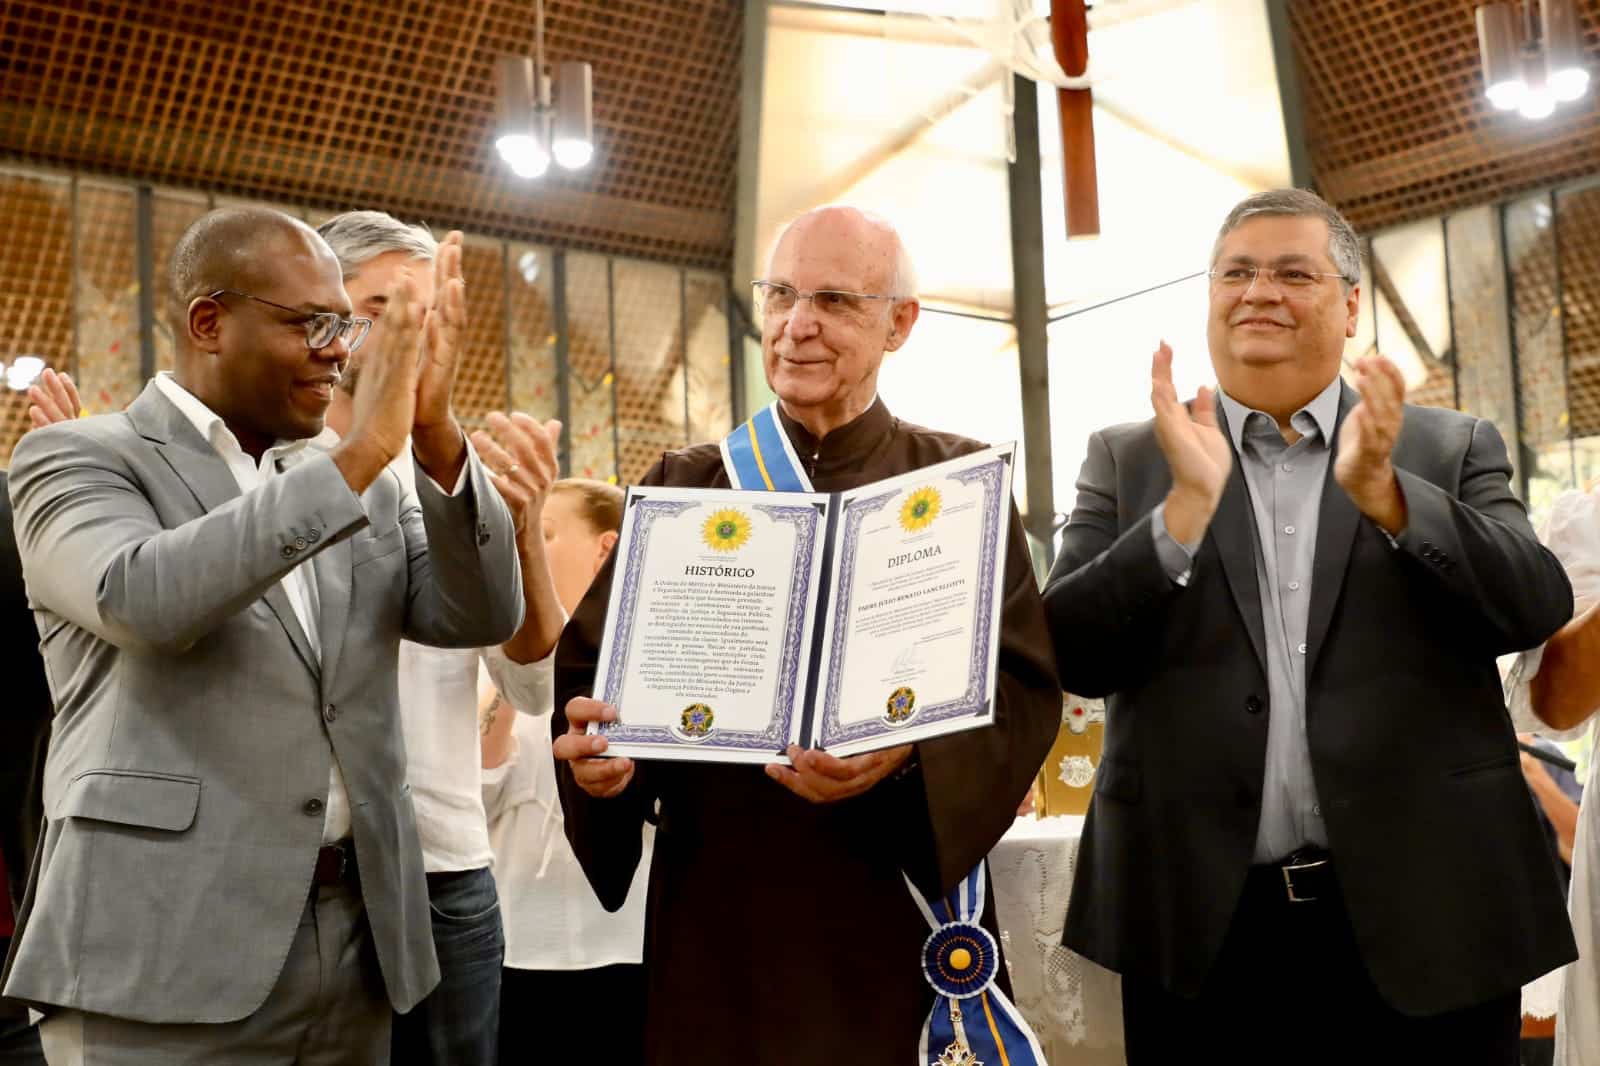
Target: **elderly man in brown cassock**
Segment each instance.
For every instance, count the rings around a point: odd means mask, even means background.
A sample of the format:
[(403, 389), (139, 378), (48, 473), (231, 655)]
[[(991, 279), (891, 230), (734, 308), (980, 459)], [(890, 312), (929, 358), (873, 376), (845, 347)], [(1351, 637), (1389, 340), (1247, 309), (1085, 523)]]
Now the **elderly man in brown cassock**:
[[(556, 756), (568, 837), (602, 903), (614, 908), (624, 900), (640, 853), (641, 823), (659, 817), (646, 923), (646, 1057), (652, 1066), (912, 1062), (934, 995), (920, 968), (929, 926), (905, 883), (908, 876), (929, 897), (949, 891), (977, 866), (1007, 827), (1058, 730), (1061, 695), (1022, 527), (1013, 512), (1009, 537), (993, 726), (849, 758), (790, 748), (793, 766), (756, 767), (595, 758), (607, 742), (582, 730), (617, 713), (590, 698), (611, 581), (611, 566), (602, 571), (566, 630), (557, 653)], [(781, 425), (816, 492), (846, 490), (979, 450), (978, 442), (902, 422), (876, 396), (877, 374), (884, 355), (903, 346), (919, 314), (909, 256), (890, 225), (853, 209), (830, 206), (802, 216), (782, 234), (755, 299), (763, 312), (763, 361)], [(665, 454), (643, 484), (723, 488), (731, 486), (716, 442)], [(605, 1004), (604, 1012), (637, 1009), (635, 1004)], [(604, 1059), (603, 1031), (596, 1034), (596, 1059)], [(994, 930), (991, 902), (981, 922)]]

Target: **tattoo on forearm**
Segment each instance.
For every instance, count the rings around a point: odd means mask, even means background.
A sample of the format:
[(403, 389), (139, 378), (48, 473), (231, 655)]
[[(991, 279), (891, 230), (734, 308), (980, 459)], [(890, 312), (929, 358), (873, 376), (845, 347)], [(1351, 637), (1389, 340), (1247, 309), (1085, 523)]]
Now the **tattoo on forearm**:
[(502, 697), (497, 692), (491, 702), (482, 714), (480, 722), (480, 736), (486, 736), (493, 726), (502, 703)]

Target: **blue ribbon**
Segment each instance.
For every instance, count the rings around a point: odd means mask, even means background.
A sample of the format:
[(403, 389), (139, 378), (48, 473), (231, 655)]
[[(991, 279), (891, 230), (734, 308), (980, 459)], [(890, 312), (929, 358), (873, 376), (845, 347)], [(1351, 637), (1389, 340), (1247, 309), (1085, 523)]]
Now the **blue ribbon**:
[(734, 429), (721, 444), (724, 464), (734, 488), (749, 491), (812, 492), (812, 487), (779, 420), (774, 402)]
[(1001, 962), (998, 942), (980, 924), (987, 891), (987, 866), (982, 860), (950, 893), (933, 902), (927, 899), (906, 879), (909, 890), (932, 930), (924, 944), (923, 973), (937, 994), (919, 1043), (918, 1066), (1048, 1066), (1040, 1046), (1018, 1010), (994, 983)]
[[(982, 860), (951, 893), (936, 901), (928, 900), (906, 879), (907, 886), (932, 930), (923, 949), (923, 972), (937, 995), (920, 1038), (917, 1066), (941, 1066), (951, 1062), (966, 1066), (1048, 1066), (1039, 1044), (1017, 1009), (994, 983), (1001, 962), (998, 942), (980, 924), (987, 888), (987, 865)], [(747, 491), (812, 492), (812, 487), (779, 420), (776, 401), (733, 430), (720, 444), (724, 465), (734, 488)], [(969, 1057), (960, 1058), (959, 1044)]]

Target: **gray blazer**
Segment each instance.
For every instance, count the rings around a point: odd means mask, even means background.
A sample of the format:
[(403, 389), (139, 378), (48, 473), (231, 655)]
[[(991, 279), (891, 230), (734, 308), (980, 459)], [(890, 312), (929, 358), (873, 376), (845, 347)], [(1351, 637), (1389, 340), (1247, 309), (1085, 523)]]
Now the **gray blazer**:
[[(280, 973), (306, 901), (322, 832), (331, 760), (337, 756), (348, 788), (362, 893), (389, 999), (404, 1012), (438, 983), (420, 848), (406, 778), (395, 673), (399, 640), (466, 648), (500, 643), (520, 625), (522, 598), (511, 516), (475, 458), (469, 459), (469, 487), (452, 499), (420, 475), (415, 497), (388, 471), (357, 498), (326, 454), (314, 455), (242, 497), (226, 465), (181, 412), (152, 385), (125, 411), (30, 431), (15, 448), (10, 475), (18, 541), (57, 712), (44, 780), (46, 825), (3, 979), (6, 996), (155, 1023), (226, 1022), (248, 1016), (264, 1002)], [(321, 660), (312, 653), (279, 581), (310, 559), (319, 590)]]

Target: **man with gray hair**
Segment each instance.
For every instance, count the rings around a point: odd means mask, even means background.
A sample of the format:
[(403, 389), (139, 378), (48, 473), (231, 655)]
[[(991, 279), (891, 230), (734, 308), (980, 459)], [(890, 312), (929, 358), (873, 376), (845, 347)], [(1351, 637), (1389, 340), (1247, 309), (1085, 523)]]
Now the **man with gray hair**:
[(1070, 692), (1108, 697), (1107, 730), (1067, 915), (1065, 944), (1122, 975), (1129, 1066), (1180, 1061), (1215, 1048), (1240, 1063), (1387, 1061), (1516, 1064), (1522, 984), (1576, 956), (1558, 885), (1520, 770), (1494, 657), (1541, 643), (1571, 615), (1571, 590), (1557, 560), (1539, 544), (1510, 485), (1506, 448), (1492, 423), (1453, 411), (1407, 406), (1400, 371), (1380, 354), (1361, 357), (1341, 381), (1342, 348), (1356, 330), (1361, 265), (1356, 234), (1334, 209), (1310, 192), (1277, 190), (1248, 197), (1228, 215), (1212, 253), (1208, 341), (1220, 391), (1179, 403), (1164, 342), (1152, 361), (1152, 421), (1112, 427), (1092, 435), (1075, 505), (1045, 596), (1062, 681)]
[[(439, 985), (409, 1013), (395, 1016), (390, 1062), (444, 1066), (491, 1066), (496, 1060), (504, 940), (482, 794), (477, 711), (478, 662), (482, 656), (504, 697), (514, 706), (547, 706), (549, 663), (538, 663), (552, 652), (564, 621), (545, 559), (539, 509), (557, 472), (556, 453), (559, 425), (540, 426), (524, 416), (492, 416), (496, 439), (527, 454), (526, 462), (489, 463), (494, 481), (518, 515), (518, 549), (526, 604), (523, 627), (505, 645), (482, 649), (440, 648), (402, 641), (398, 661), (400, 713), (407, 755), (407, 777), (416, 814), (441, 977)], [(356, 313), (374, 320), (374, 332), (382, 338), (389, 292), (406, 277), (431, 302), (437, 243), (425, 227), (405, 224), (380, 210), (341, 213), (318, 228), (340, 262), (345, 287)], [(353, 416), (354, 384), (361, 368), (357, 352), (330, 404), (326, 422), (336, 433), (345, 433)], [(499, 449), (474, 436), (487, 461)], [(410, 475), (405, 463), (392, 467), (404, 479)]]
[[(994, 722), (987, 728), (851, 757), (790, 747), (791, 766), (688, 764), (597, 758), (607, 741), (584, 734), (588, 722), (614, 719), (617, 711), (590, 698), (613, 574), (611, 562), (597, 576), (560, 641), (556, 660), (558, 781), (568, 839), (603, 905), (616, 910), (626, 898), (640, 857), (642, 824), (659, 818), (646, 913), (645, 1056), (651, 1066), (727, 1063), (798, 1066), (911, 1062), (934, 998), (921, 967), (929, 925), (905, 878), (932, 899), (965, 882), (1008, 826), (1060, 726), (1060, 696), (1025, 538), (1013, 511), (1006, 558)], [(766, 377), (778, 400), (756, 416), (770, 445), (762, 464), (775, 485), (793, 482), (822, 493), (846, 490), (980, 450), (980, 443), (894, 418), (876, 391), (884, 354), (903, 347), (919, 315), (914, 282), (900, 236), (883, 220), (847, 207), (826, 207), (798, 218), (779, 238), (765, 277), (755, 282)], [(711, 442), (665, 454), (642, 484), (727, 488), (733, 481), (723, 448)], [(585, 1062), (611, 1062), (602, 1032)], [(992, 900), (975, 919), (994, 930)]]

